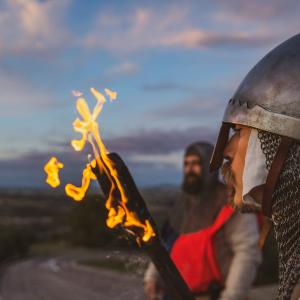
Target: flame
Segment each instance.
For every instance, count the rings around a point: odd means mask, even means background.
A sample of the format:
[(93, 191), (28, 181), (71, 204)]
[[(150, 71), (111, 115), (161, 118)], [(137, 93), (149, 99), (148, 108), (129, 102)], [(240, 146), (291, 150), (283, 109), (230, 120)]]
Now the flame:
[(75, 97), (79, 97), (83, 95), (82, 92), (81, 92), (78, 90), (72, 90), (72, 95)]
[[(141, 238), (145, 242), (149, 241), (155, 234), (148, 219), (144, 223), (138, 219), (136, 213), (130, 211), (126, 205), (128, 201), (125, 192), (119, 179), (118, 174), (113, 162), (109, 159), (107, 150), (101, 138), (97, 120), (103, 108), (106, 99), (104, 95), (92, 87), (91, 92), (97, 101), (95, 107), (91, 111), (83, 95), (78, 93), (76, 105), (77, 110), (81, 118), (77, 118), (73, 123), (73, 130), (81, 134), (81, 139), (72, 140), (71, 144), (75, 151), (82, 151), (88, 142), (92, 147), (95, 159), (90, 163), (87, 164), (83, 172), (82, 184), (79, 188), (71, 184), (67, 184), (65, 188), (66, 194), (76, 201), (81, 201), (84, 197), (91, 181), (97, 179), (92, 171), (92, 167), (99, 166), (101, 174), (105, 173), (111, 184), (108, 198), (106, 202), (106, 207), (109, 211), (106, 223), (109, 228), (113, 228), (120, 224), (124, 226), (124, 228), (133, 233), (132, 228), (135, 227), (142, 229), (143, 233)], [(111, 101), (116, 100), (117, 93), (105, 88), (105, 92)], [(120, 195), (120, 199), (114, 199), (113, 195), (116, 189)], [(140, 241), (139, 235), (136, 240)]]
[(83, 199), (88, 188), (91, 180), (95, 180), (97, 179), (95, 175), (92, 171), (92, 167), (95, 168), (96, 166), (96, 160), (91, 161), (93, 162), (87, 164), (86, 167), (83, 172), (82, 181), (82, 185), (81, 187), (77, 187), (72, 184), (67, 184), (65, 187), (65, 193), (76, 201), (80, 201)]
[(59, 173), (59, 169), (61, 169), (65, 166), (60, 162), (58, 161), (56, 157), (52, 157), (46, 164), (44, 168), (44, 172), (45, 171), (47, 175), (46, 182), (51, 186), (54, 188), (58, 187), (60, 184)]
[[(149, 222), (142, 223), (137, 217), (135, 213), (129, 211), (126, 205), (128, 201), (118, 176), (117, 172), (108, 156), (108, 152), (102, 141), (99, 130), (97, 119), (101, 112), (104, 104), (106, 101), (104, 95), (93, 88), (91, 88), (91, 92), (95, 97), (97, 102), (92, 112), (91, 112), (86, 101), (83, 97), (79, 97), (76, 104), (77, 110), (82, 119), (77, 118), (73, 124), (74, 131), (81, 133), (82, 136), (80, 140), (74, 140), (70, 143), (76, 151), (81, 151), (85, 146), (87, 141), (91, 144), (97, 164), (100, 168), (100, 172), (105, 172), (111, 183), (111, 187), (108, 198), (106, 202), (106, 207), (109, 211), (108, 218), (106, 222), (108, 227), (113, 228), (119, 224), (122, 224), (125, 228), (136, 227), (143, 229), (144, 233), (142, 239), (145, 243), (155, 234)], [(113, 193), (116, 188), (120, 194), (120, 200), (116, 206), (113, 197)], [(79, 195), (83, 197), (87, 187), (84, 185), (76, 191), (75, 196)], [(106, 94), (113, 100), (117, 98), (117, 93), (105, 89)], [(83, 180), (84, 183), (85, 176)]]
[(112, 91), (109, 89), (105, 88), (104, 90), (107, 95), (110, 99), (110, 101), (113, 101), (117, 99), (117, 92)]

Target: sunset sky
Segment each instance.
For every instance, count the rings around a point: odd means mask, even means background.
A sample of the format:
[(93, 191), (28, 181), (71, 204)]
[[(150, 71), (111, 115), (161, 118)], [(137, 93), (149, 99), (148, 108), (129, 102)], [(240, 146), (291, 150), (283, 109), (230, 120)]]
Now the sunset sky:
[(0, 88), (1, 92), (0, 121), (1, 129), (0, 152), (0, 187), (46, 187), (44, 183), (43, 165), (53, 153), (67, 164), (62, 177), (79, 183), (89, 149), (83, 154), (75, 154), (68, 142), (77, 135), (72, 131), (72, 122), (76, 118), (75, 99), (70, 91), (81, 90), (91, 105), (96, 101), (89, 95), (89, 87), (95, 87), (101, 91), (106, 87), (118, 92), (119, 96), (117, 102), (107, 103), (99, 120), (103, 139), (110, 151), (116, 151), (124, 158), (139, 185), (152, 185), (170, 183), (180, 184), (181, 176), (182, 151), (188, 143), (201, 139), (213, 141), (221, 120), (225, 105), (245, 75), (257, 61), (277, 44), (300, 31), (300, 2), (295, 0), (249, 1), (238, 0), (194, 1), (146, 1), (14, 0), (0, 0)]

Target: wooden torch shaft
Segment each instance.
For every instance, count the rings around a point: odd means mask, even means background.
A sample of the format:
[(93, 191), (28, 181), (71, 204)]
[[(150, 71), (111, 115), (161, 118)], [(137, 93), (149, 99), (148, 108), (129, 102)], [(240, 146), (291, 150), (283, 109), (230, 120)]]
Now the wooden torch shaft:
[[(170, 257), (168, 252), (161, 239), (156, 225), (148, 209), (144, 200), (139, 192), (131, 175), (127, 167), (119, 155), (115, 153), (110, 153), (109, 157), (117, 171), (118, 175), (126, 194), (128, 201), (127, 205), (130, 210), (131, 211), (135, 212), (139, 219), (142, 221), (148, 220), (150, 223), (156, 235), (147, 242), (141, 242), (140, 246), (150, 258), (156, 267), (163, 281), (167, 291), (173, 300), (196, 300)], [(99, 184), (105, 195), (108, 195), (110, 188), (110, 182), (105, 174), (101, 174), (98, 167), (93, 170), (97, 177)]]

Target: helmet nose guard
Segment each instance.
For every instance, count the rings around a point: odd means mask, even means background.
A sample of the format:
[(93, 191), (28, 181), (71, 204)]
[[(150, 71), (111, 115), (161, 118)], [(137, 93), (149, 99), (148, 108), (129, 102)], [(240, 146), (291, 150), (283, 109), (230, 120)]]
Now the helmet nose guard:
[(225, 123), (223, 122), (221, 127), (219, 133), (217, 140), (210, 162), (210, 172), (212, 172), (216, 171), (221, 167), (223, 160), (223, 154), (224, 150), (229, 138), (229, 133), (231, 125), (232, 124)]

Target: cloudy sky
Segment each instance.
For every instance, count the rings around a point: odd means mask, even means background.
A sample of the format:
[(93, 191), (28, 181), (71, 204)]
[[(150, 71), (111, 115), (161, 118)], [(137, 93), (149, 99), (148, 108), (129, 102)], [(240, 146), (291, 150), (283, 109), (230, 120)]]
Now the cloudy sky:
[(1, 129), (0, 152), (0, 186), (29, 186), (44, 187), (42, 166), (53, 153), (67, 164), (62, 177), (79, 183), (82, 169), (86, 160), (86, 155), (74, 154), (68, 142), (77, 135), (70, 128), (76, 114), (72, 90), (81, 90), (92, 104), (94, 100), (89, 94), (89, 87), (95, 87), (101, 90), (106, 87), (117, 91), (119, 95), (118, 101), (107, 104), (100, 118), (103, 138), (110, 151), (116, 151), (122, 155), (140, 185), (149, 185), (181, 182), (181, 158), (183, 149), (188, 143), (202, 139), (213, 141), (222, 116), (225, 104), (249, 69), (269, 50), (282, 41), (300, 31), (300, 2), (295, 0), (250, 1), (238, 0), (133, 1), (27, 0), (0, 0), (0, 89), (1, 93), (0, 120)]

